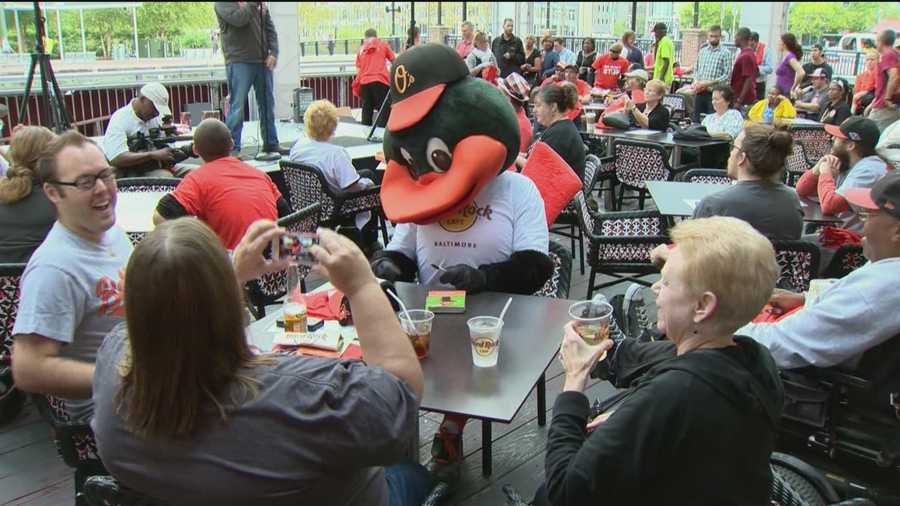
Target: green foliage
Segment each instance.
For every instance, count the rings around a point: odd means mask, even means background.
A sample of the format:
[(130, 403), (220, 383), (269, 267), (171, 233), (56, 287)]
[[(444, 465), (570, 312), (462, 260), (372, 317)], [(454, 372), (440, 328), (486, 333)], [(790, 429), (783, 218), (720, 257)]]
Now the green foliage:
[[(720, 25), (725, 32), (732, 32), (732, 26), (739, 27), (741, 9), (739, 4), (735, 9), (735, 2), (699, 2), (699, 13), (698, 20), (700, 29), (707, 29), (713, 25)], [(680, 8), (679, 14), (682, 29), (688, 28), (692, 28), (694, 2), (683, 2)]]
[(871, 29), (877, 22), (878, 18), (884, 19), (898, 16), (900, 12), (894, 3), (882, 2), (792, 2), (788, 18), (788, 30), (793, 33), (799, 38), (816, 39), (827, 33), (865, 32)]
[(207, 48), (211, 46), (209, 31), (205, 30), (193, 30), (182, 35), (179, 39), (181, 47), (188, 48)]

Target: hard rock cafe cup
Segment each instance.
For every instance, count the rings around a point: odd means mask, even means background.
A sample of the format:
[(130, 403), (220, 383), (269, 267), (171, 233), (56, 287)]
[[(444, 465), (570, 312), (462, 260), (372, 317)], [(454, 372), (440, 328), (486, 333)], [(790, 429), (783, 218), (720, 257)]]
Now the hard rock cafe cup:
[(490, 316), (478, 316), (468, 320), (468, 325), (472, 350), (473, 365), (477, 367), (492, 367), (496, 366), (499, 354), (500, 338), (503, 325), (503, 321), (496, 317)]

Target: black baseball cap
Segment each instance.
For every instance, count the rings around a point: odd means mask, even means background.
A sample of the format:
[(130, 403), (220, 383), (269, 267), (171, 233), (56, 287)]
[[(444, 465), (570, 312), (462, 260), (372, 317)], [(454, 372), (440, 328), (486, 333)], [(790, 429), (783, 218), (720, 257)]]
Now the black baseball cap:
[(861, 208), (873, 210), (881, 210), (899, 220), (900, 220), (900, 171), (894, 170), (889, 170), (884, 176), (875, 183), (871, 189), (867, 188), (852, 188), (845, 191), (844, 196), (848, 202)]
[(392, 65), (390, 75), (391, 114), (387, 126), (390, 131), (399, 131), (414, 125), (427, 115), (443, 92), (447, 84), (466, 78), (469, 74), (467, 66), (454, 49), (442, 44), (430, 43), (410, 49), (398, 56)]
[(827, 124), (823, 128), (831, 135), (835, 137), (852, 141), (873, 148), (877, 145), (880, 137), (880, 132), (876, 124), (871, 119), (855, 116), (847, 119), (839, 126)]
[(657, 22), (654, 26), (652, 31), (655, 33), (655, 32), (662, 31), (667, 31), (667, 26), (665, 23), (661, 22)]

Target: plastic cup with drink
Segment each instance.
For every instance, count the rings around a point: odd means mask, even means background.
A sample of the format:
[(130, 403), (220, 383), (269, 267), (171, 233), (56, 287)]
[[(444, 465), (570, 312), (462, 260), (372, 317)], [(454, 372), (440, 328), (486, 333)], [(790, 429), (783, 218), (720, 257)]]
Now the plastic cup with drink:
[(574, 303), (569, 309), (569, 313), (574, 322), (573, 327), (580, 337), (590, 346), (598, 346), (610, 336), (610, 322), (612, 317), (613, 309), (609, 303), (599, 300), (590, 300)]
[(500, 338), (503, 326), (503, 322), (500, 318), (491, 316), (478, 316), (467, 320), (472, 348), (472, 353), (473, 365), (477, 367), (492, 367), (496, 366), (499, 354)]
[(400, 321), (401, 327), (410, 339), (417, 357), (421, 360), (427, 357), (430, 349), (430, 342), (434, 317), (434, 313), (428, 310), (412, 309), (414, 310), (401, 311), (398, 315)]

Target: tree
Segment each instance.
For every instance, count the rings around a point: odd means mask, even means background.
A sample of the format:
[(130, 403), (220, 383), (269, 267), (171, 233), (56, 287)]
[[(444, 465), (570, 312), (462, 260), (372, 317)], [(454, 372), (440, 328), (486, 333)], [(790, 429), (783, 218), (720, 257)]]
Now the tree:
[(822, 35), (832, 33), (864, 32), (870, 30), (877, 22), (879, 17), (884, 18), (897, 17), (900, 11), (895, 4), (875, 2), (792, 2), (788, 17), (788, 30), (796, 35), (800, 39), (819, 40)]
[[(713, 25), (721, 25), (723, 32), (731, 32), (733, 26), (740, 26), (740, 5), (733, 2), (699, 2), (699, 14), (698, 18), (699, 24), (698, 29), (705, 30)], [(682, 21), (682, 27), (691, 27), (693, 21), (694, 9), (694, 2), (686, 2), (681, 5), (679, 12), (679, 17)]]

